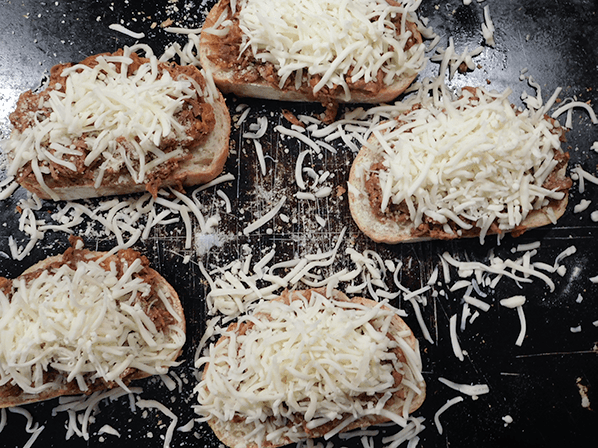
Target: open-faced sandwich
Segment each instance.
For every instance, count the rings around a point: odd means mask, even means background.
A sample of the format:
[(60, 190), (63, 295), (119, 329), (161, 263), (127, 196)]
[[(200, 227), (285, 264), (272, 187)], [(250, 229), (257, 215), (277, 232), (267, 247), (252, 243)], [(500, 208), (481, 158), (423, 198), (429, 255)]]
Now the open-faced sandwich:
[(464, 88), (460, 97), (453, 100), (447, 90), (442, 94), (424, 98), (390, 121), (385, 121), (374, 128), (371, 136), (356, 157), (351, 168), (348, 189), (351, 214), (361, 230), (376, 242), (392, 243), (479, 236), (482, 242), (486, 235), (508, 232), (518, 235), (528, 229), (554, 223), (565, 211), (572, 182), (565, 176), (569, 155), (560, 148), (565, 132), (557, 121), (546, 116), (541, 111), (518, 110), (508, 102), (508, 93), (492, 93), (480, 88)]
[(407, 88), (424, 66), (424, 47), (421, 34), (413, 20), (413, 10), (394, 0), (351, 0), (342, 2), (329, 0), (220, 0), (207, 16), (201, 35), (200, 59), (204, 68), (212, 73), (215, 83), (224, 92), (231, 92), (241, 96), (290, 101), (316, 101), (325, 105), (338, 102), (357, 102), (374, 103), (391, 101)]
[(286, 291), (277, 299), (261, 302), (252, 314), (231, 325), (209, 349), (209, 354), (198, 360), (197, 365), (203, 367), (202, 381), (196, 386), (199, 405), (195, 409), (208, 423), (222, 442), (231, 447), (277, 447), (309, 438), (329, 437), (340, 432), (391, 421), (404, 427), (410, 414), (422, 404), (425, 396), (425, 384), (422, 376), (418, 342), (409, 328), (391, 306), (362, 298), (349, 299), (341, 292), (333, 290), (332, 297), (326, 297), (326, 289), (322, 288), (302, 291)]
[(227, 157), (230, 128), (230, 116), (222, 95), (197, 67), (160, 62), (151, 52), (142, 58), (136, 52), (140, 48), (126, 47), (116, 52), (91, 56), (77, 64), (61, 64), (53, 67), (46, 88), (38, 93), (27, 91), (20, 96), (16, 109), (10, 117), (14, 129), (4, 147), (9, 164), (8, 174), (13, 175), (22, 186), (44, 199), (67, 200), (137, 192), (147, 190), (156, 195), (160, 186), (173, 186), (180, 188), (208, 182), (221, 173)]
[(0, 408), (44, 400), (64, 395), (89, 394), (95, 391), (119, 386), (126, 388), (130, 381), (156, 374), (165, 374), (170, 367), (178, 365), (177, 360), (185, 341), (185, 320), (182, 307), (177, 294), (168, 282), (148, 265), (147, 259), (130, 248), (113, 254), (84, 250), (79, 240), (63, 254), (40, 261), (15, 279), (0, 278)]

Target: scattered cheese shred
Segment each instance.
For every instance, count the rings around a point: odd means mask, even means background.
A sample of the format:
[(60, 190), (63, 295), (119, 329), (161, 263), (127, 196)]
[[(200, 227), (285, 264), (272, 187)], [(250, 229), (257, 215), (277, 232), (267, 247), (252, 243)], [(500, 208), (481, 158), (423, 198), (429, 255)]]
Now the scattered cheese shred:
[(445, 378), (439, 376), (438, 380), (449, 387), (462, 393), (468, 395), (472, 396), (476, 396), (489, 393), (490, 389), (489, 389), (488, 385), (484, 384), (471, 385), (463, 384), (456, 383)]
[(98, 432), (98, 434), (107, 434), (115, 436), (119, 438), (120, 438), (120, 434), (118, 430), (107, 424), (106, 424), (102, 426)]
[(452, 348), (455, 355), (460, 361), (464, 361), (464, 356), (458, 340), (457, 331), (457, 314), (455, 314), (450, 317), (449, 322), (449, 331), (451, 343)]
[(526, 297), (521, 295), (517, 295), (509, 298), (500, 300), (500, 304), (508, 308), (513, 308), (517, 309), (519, 320), (520, 318), (520, 332), (517, 339), (515, 343), (518, 347), (522, 345), (526, 334), (526, 322), (525, 315), (523, 309), (523, 305), (526, 301)]
[(490, 16), (489, 6), (487, 5), (483, 8), (484, 18), (484, 24), (482, 24), (482, 34), (484, 38), (486, 44), (492, 47), (496, 46), (495, 45), (494, 34), (495, 28), (492, 20)]
[(275, 206), (261, 217), (252, 223), (247, 226), (243, 229), (243, 234), (248, 235), (258, 229), (267, 223), (271, 220), (277, 215), (287, 199), (284, 195)]
[(114, 23), (116, 24), (111, 24), (109, 25), (109, 29), (125, 34), (136, 39), (141, 39), (145, 37), (145, 34), (142, 32), (134, 32), (120, 24)]
[(590, 205), (592, 201), (590, 200), (588, 200), (582, 199), (579, 203), (574, 206), (573, 212), (576, 213), (580, 213), (586, 210)]
[(473, 58), (479, 55), (483, 52), (483, 47), (478, 47), (471, 51), (466, 47), (460, 55), (455, 52), (454, 41), (453, 37), (449, 37), (449, 46), (445, 49), (436, 48), (436, 55), (431, 57), (431, 61), (437, 62), (441, 62), (439, 70), (440, 75), (443, 76), (447, 68), (449, 69), (449, 80), (453, 78), (457, 70), (462, 70), (464, 66), (469, 70), (475, 70), (475, 65)]
[(456, 404), (463, 401), (463, 397), (459, 396), (458, 396), (449, 400), (435, 413), (434, 420), (436, 426), (439, 434), (443, 434), (443, 428), (440, 422), (440, 415), (446, 411), (447, 409)]
[[(139, 394), (142, 390), (138, 387), (133, 387), (128, 391), (118, 387), (113, 389), (95, 392), (90, 395), (72, 396), (67, 396), (59, 397), (59, 405), (52, 409), (52, 415), (55, 416), (61, 412), (67, 412), (69, 418), (66, 427), (67, 431), (66, 438), (68, 441), (74, 434), (88, 441), (90, 437), (89, 430), (89, 424), (93, 421), (95, 413), (99, 412), (99, 406), (102, 401), (107, 400), (113, 401), (123, 396), (127, 395), (131, 398), (135, 394)], [(130, 410), (134, 411), (134, 407)]]
[(158, 410), (171, 419), (170, 423), (165, 434), (164, 439), (163, 448), (169, 448), (172, 441), (172, 438), (178, 422), (178, 417), (169, 409), (163, 404), (155, 400), (146, 400), (138, 399), (135, 404), (138, 408), (143, 409), (150, 408), (154, 408)]

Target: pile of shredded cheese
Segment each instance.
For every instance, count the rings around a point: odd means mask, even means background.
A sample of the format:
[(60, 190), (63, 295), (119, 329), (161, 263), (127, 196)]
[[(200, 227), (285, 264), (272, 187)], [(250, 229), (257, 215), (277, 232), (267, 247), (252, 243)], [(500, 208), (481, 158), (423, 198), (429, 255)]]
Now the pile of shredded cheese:
[[(164, 138), (173, 137), (178, 141), (187, 141), (186, 127), (177, 120), (176, 114), (182, 110), (185, 100), (202, 96), (209, 102), (213, 101), (214, 93), (208, 84), (205, 91), (191, 78), (184, 76), (173, 79), (168, 71), (158, 67), (158, 60), (147, 46), (138, 45), (134, 47), (125, 47), (122, 56), (102, 55), (96, 58), (97, 64), (93, 68), (79, 63), (62, 71), (61, 79), (40, 107), (50, 109), (51, 113), (46, 117), (36, 118), (36, 124), (28, 127), (21, 133), (13, 132), (5, 147), (11, 161), (8, 171), (9, 176), (16, 175), (19, 169), (30, 161), (37, 180), (42, 188), (52, 197), (56, 196), (45, 183), (42, 175), (51, 173), (47, 163), (52, 162), (76, 173), (77, 168), (71, 157), (84, 155), (73, 142), (82, 137), (89, 151), (83, 160), (86, 167), (97, 161), (101, 162), (94, 179), (96, 189), (100, 186), (107, 170), (115, 172), (126, 169), (136, 183), (144, 183), (147, 173), (168, 160), (182, 156), (185, 150), (181, 147), (165, 153), (159, 146)], [(133, 61), (131, 54), (140, 47), (146, 50), (149, 61), (141, 65), (130, 76), (126, 75)], [(123, 137), (126, 143), (118, 142)]]
[[(10, 298), (0, 290), (0, 385), (15, 384), (28, 394), (38, 394), (46, 390), (64, 387), (64, 379), (75, 382), (82, 391), (87, 390), (90, 383), (97, 379), (113, 382), (128, 390), (119, 375), (131, 368), (152, 374), (165, 374), (169, 367), (177, 364), (174, 359), (185, 341), (185, 334), (175, 325), (170, 326), (166, 332), (158, 330), (139, 302), (150, 293), (150, 285), (134, 275), (143, 268), (138, 258), (132, 264), (124, 266), (124, 274), (119, 277), (114, 261), (106, 271), (97, 261), (78, 261), (75, 270), (65, 264), (51, 271), (45, 270), (27, 282), (22, 276), (14, 280)], [(157, 300), (161, 300), (178, 322), (182, 319), (172, 308), (164, 292), (159, 290)], [(59, 372), (58, 377), (46, 383), (43, 375), (50, 369)]]
[[(242, 317), (241, 322), (251, 326), (242, 334), (227, 330), (219, 343), (210, 347), (209, 354), (196, 362), (197, 368), (206, 364), (203, 378), (196, 388), (199, 404), (195, 410), (206, 420), (214, 418), (225, 424), (231, 424), (234, 418), (240, 417), (254, 430), (248, 437), (260, 444), (266, 440), (274, 443), (283, 436), (295, 441), (307, 436), (300, 425), (284, 426), (297, 418), (304, 420), (307, 429), (315, 429), (325, 424), (336, 423), (326, 436), (331, 436), (353, 421), (367, 415), (384, 416), (405, 427), (410, 402), (420, 391), (418, 385), (422, 380), (419, 353), (413, 350), (403, 338), (411, 333), (401, 334), (389, 328), (396, 311), (378, 304), (372, 308), (359, 304), (327, 298), (313, 291), (309, 298), (295, 292), (289, 305), (279, 301), (262, 301), (252, 315)], [(393, 372), (403, 375), (402, 385), (407, 395), (405, 402), (393, 410), (383, 408), (397, 390)], [(404, 352), (406, 362), (401, 362), (393, 351), (397, 347)], [(387, 332), (393, 333), (393, 338), (387, 337)]]
[[(403, 76), (412, 76), (421, 70), (425, 61), (423, 44), (417, 44), (404, 51), (405, 45), (412, 34), (406, 30), (406, 19), (419, 5), (419, 1), (394, 6), (383, 0), (353, 0), (342, 2), (327, 0), (289, 1), (281, 2), (274, 0), (244, 0), (239, 2), (239, 25), (243, 33), (244, 42), (241, 48), (241, 54), (249, 48), (257, 61), (271, 63), (276, 67), (281, 89), (289, 77), (293, 74), (297, 90), (306, 76), (322, 76), (313, 89), (314, 94), (324, 87), (342, 86), (346, 99), (350, 99), (349, 89), (345, 77), (350, 74), (351, 82), (362, 81), (367, 82), (376, 81), (380, 71), (387, 86)], [(399, 16), (401, 20), (398, 26), (391, 21)]]
[(422, 106), (397, 117), (397, 121), (380, 124), (372, 131), (379, 143), (385, 168), (379, 174), (382, 191), (382, 212), (390, 205), (405, 202), (411, 222), (416, 228), (428, 217), (443, 225), (443, 231), (454, 234), (447, 222), (452, 221), (461, 229), (470, 229), (475, 225), (481, 229), (481, 240), (495, 219), (500, 230), (510, 230), (520, 224), (530, 212), (548, 204), (549, 199), (561, 200), (565, 194), (543, 188), (544, 182), (558, 163), (554, 156), (560, 146), (558, 125), (542, 117), (534, 119), (529, 110), (517, 112), (508, 101), (508, 90), (501, 94), (488, 92), (478, 87), (475, 94), (465, 89), (460, 99), (452, 100), (445, 88), (440, 95), (426, 100)]

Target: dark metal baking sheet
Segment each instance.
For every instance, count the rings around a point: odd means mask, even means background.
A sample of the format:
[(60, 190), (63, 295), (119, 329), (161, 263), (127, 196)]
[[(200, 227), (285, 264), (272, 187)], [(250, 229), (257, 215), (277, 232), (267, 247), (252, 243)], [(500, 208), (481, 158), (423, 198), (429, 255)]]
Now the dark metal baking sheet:
[[(535, 259), (551, 263), (559, 252), (574, 244), (578, 252), (564, 261), (568, 273), (557, 279), (554, 293), (540, 283), (521, 289), (513, 283), (501, 282), (494, 293), (495, 299), (526, 292), (527, 337), (522, 347), (513, 345), (520, 326), (515, 312), (496, 306), (459, 336), (469, 355), (460, 363), (450, 349), (448, 318), (462, 309), (459, 293), (430, 299), (422, 313), (436, 343), (426, 342), (409, 307), (407, 320), (420, 340), (428, 391), (426, 402), (418, 413), (426, 418), (426, 429), (421, 434), (420, 446), (533, 447), (571, 446), (590, 447), (598, 444), (595, 388), (598, 384), (597, 329), (592, 323), (598, 319), (597, 286), (587, 279), (598, 274), (598, 226), (589, 218), (598, 198), (598, 186), (589, 184), (582, 195), (574, 183), (567, 212), (557, 225), (529, 232), (517, 239), (506, 237), (499, 246), (494, 239), (482, 246), (476, 241), (436, 242), (390, 246), (373, 244), (360, 234), (350, 218), (345, 195), (323, 200), (311, 208), (289, 196), (284, 212), (298, 219), (294, 224), (273, 226), (272, 234), (261, 231), (244, 238), (239, 230), (269, 208), (288, 184), (300, 146), (289, 140), (281, 141), (271, 128), (284, 121), (279, 111), (284, 108), (307, 115), (322, 111), (316, 106), (226, 98), (232, 112), (241, 101), (253, 107), (248, 122), (266, 113), (271, 129), (264, 140), (265, 150), (278, 164), (269, 163), (269, 174), (262, 177), (251, 146), (240, 137), (246, 126), (233, 127), (230, 158), (225, 169), (238, 179), (220, 186), (233, 201), (235, 213), (222, 213), (220, 228), (229, 238), (202, 257), (184, 248), (182, 229), (176, 226), (155, 229), (146, 242), (135, 245), (178, 290), (187, 314), (189, 330), (183, 365), (175, 370), (185, 381), (182, 394), (168, 392), (159, 379), (143, 380), (144, 398), (156, 398), (168, 403), (182, 425), (193, 418), (193, 354), (204, 328), (206, 287), (196, 263), (182, 263), (184, 254), (208, 264), (236, 260), (246, 242), (257, 252), (278, 245), (282, 257), (328, 249), (343, 227), (348, 226), (346, 243), (361, 251), (371, 247), (387, 258), (400, 259), (412, 268), (404, 270), (402, 280), (411, 287), (418, 287), (439, 263), (438, 255), (446, 251), (463, 258), (487, 262), (490, 251), (502, 257), (513, 257), (511, 249), (521, 243), (540, 240), (542, 245)], [(487, 1), (465, 5), (459, 0), (445, 2), (423, 1), (419, 11), (443, 38), (439, 46), (445, 47), (449, 36), (454, 38), (457, 53), (482, 44), (483, 7), (488, 5), (496, 28), (496, 48), (487, 47), (476, 60), (477, 70), (456, 76), (448, 83), (453, 86), (480, 85), (502, 90), (513, 88), (512, 101), (520, 105), (519, 95), (530, 88), (518, 77), (524, 68), (541, 86), (545, 100), (559, 85), (564, 90), (560, 97), (572, 97), (598, 105), (598, 5), (595, 0)], [(133, 44), (136, 40), (107, 28), (113, 22), (147, 34), (140, 42), (149, 43), (158, 55), (172, 41), (186, 42), (184, 37), (165, 33), (159, 25), (170, 18), (175, 26), (200, 27), (212, 0), (96, 1), (62, 1), (0, 0), (0, 127), (3, 139), (9, 136), (8, 116), (21, 92), (37, 87), (52, 65)], [(65, 414), (51, 415), (56, 400), (25, 407), (45, 429), (33, 446), (125, 446), (133, 443), (159, 447), (169, 419), (156, 411), (132, 413), (126, 399), (103, 405), (92, 427), (89, 442), (76, 436), (65, 442)], [(587, 114), (576, 111), (567, 144), (573, 165), (578, 164), (595, 174), (598, 154), (589, 148), (598, 138), (598, 127), (591, 124)], [(0, 276), (14, 277), (41, 258), (64, 251), (67, 246), (66, 235), (49, 233), (21, 263), (0, 258)], [(457, 394), (439, 382), (438, 376), (465, 383), (487, 383), (492, 391), (476, 400), (466, 399), (442, 415), (444, 433), (440, 436), (432, 421), (437, 409)], [(0, 202), (0, 251), (8, 252), (8, 236), (21, 238), (15, 206), (24, 193), (19, 190), (15, 197)], [(310, 163), (334, 172), (333, 186), (345, 185), (353, 154), (346, 149)], [(22, 446), (29, 437), (22, 415), (8, 413), (8, 427), (0, 435), (0, 446)], [(173, 446), (220, 446), (208, 428), (197, 425), (192, 433), (175, 432)], [(110, 249), (115, 242), (107, 237), (86, 237), (89, 248)], [(583, 198), (593, 200), (589, 209), (576, 215), (571, 210)], [(111, 424), (122, 436), (97, 435), (101, 425)], [(586, 387), (590, 408), (582, 406), (580, 385)], [(328, 220), (324, 229), (314, 224), (315, 212)], [(429, 64), (423, 76), (436, 76), (439, 65)], [(210, 189), (204, 198), (205, 203), (220, 201)], [(52, 212), (56, 206), (45, 202), (44, 211)], [(572, 333), (570, 327), (582, 326), (581, 333)], [(356, 443), (335, 441), (337, 447)], [(508, 415), (514, 420), (508, 425), (502, 418)], [(579, 293), (584, 302), (576, 302)]]

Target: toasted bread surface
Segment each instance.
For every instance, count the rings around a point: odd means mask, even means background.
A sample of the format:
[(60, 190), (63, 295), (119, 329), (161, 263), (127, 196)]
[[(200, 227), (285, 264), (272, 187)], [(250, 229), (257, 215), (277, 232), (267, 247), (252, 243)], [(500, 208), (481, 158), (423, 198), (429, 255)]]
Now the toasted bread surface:
[[(155, 195), (160, 187), (172, 186), (180, 188), (209, 182), (220, 174), (228, 157), (230, 129), (230, 115), (222, 94), (217, 90), (213, 98), (209, 94), (203, 74), (195, 67), (159, 62), (157, 71), (164, 76), (169, 76), (174, 80), (190, 80), (195, 96), (188, 95), (180, 100), (183, 105), (176, 114), (174, 119), (178, 124), (176, 133), (173, 128), (168, 132), (162, 116), (170, 113), (168, 107), (156, 113), (154, 121), (166, 127), (156, 142), (155, 149), (146, 149), (144, 165), (152, 165), (147, 173), (140, 173), (140, 156), (135, 152), (140, 150), (144, 132), (153, 132), (152, 142), (161, 131), (140, 131), (147, 123), (131, 123), (118, 130), (110, 129), (114, 144), (123, 148), (129, 162), (121, 162), (115, 169), (103, 153), (90, 161), (90, 154), (97, 141), (107, 127), (102, 121), (101, 116), (90, 126), (63, 137), (60, 143), (80, 152), (75, 159), (67, 159), (75, 164), (76, 171), (46, 160), (35, 162), (42, 168), (35, 168), (25, 159), (20, 168), (13, 167), (13, 160), (23, 157), (18, 153), (29, 148), (10, 146), (7, 155), (19, 183), (42, 199), (71, 200), (148, 191)], [(27, 138), (25, 134), (32, 125), (31, 114), (47, 116), (54, 113), (47, 98), (56, 91), (61, 92), (65, 89), (64, 71), (76, 72), (75, 68), (82, 66), (96, 67), (98, 58), (108, 59), (122, 57), (123, 49), (114, 53), (90, 56), (79, 64), (61, 64), (53, 67), (50, 81), (44, 90), (38, 93), (26, 92), (20, 96), (15, 112), (10, 116), (13, 127), (10, 140), (16, 142)], [(130, 78), (136, 75), (139, 67), (149, 63), (149, 59), (140, 57), (134, 52), (129, 55), (134, 62), (129, 65), (127, 74)], [(142, 95), (144, 87), (143, 81), (136, 81)], [(102, 173), (100, 167), (105, 163), (111, 167)], [(162, 153), (166, 154), (164, 161), (152, 162), (158, 159)], [(49, 145), (48, 137), (43, 137), (42, 146)], [(135, 117), (139, 108), (128, 113)], [(39, 181), (42, 175), (44, 185)]]
[[(390, 418), (377, 414), (373, 414), (360, 417), (355, 420), (344, 422), (350, 416), (346, 415), (337, 421), (327, 423), (310, 429), (302, 415), (294, 415), (293, 420), (284, 418), (276, 420), (273, 416), (268, 419), (276, 422), (274, 426), (280, 425), (278, 429), (288, 426), (301, 429), (259, 442), (266, 447), (279, 447), (306, 438), (315, 438), (322, 437), (342, 422), (346, 423), (341, 432), (387, 422)], [(227, 446), (236, 447), (257, 448), (258, 443), (247, 436), (257, 429), (254, 424), (248, 424), (241, 414), (229, 421), (225, 421), (215, 418), (208, 419), (208, 423), (218, 438)], [(414, 353), (419, 353), (419, 345), (417, 340), (408, 326), (396, 313), (392, 319), (387, 335), (391, 339), (402, 338)], [(384, 405), (384, 409), (399, 415), (403, 415), (407, 391), (406, 386), (399, 384), (392, 396)], [(326, 296), (326, 288), (316, 288), (302, 291), (284, 291), (281, 296), (273, 300), (288, 304), (301, 298), (308, 301), (313, 293)], [(343, 302), (351, 302), (373, 308), (380, 305), (375, 301), (359, 297), (350, 299), (343, 293), (337, 290), (333, 290), (331, 300)], [(425, 395), (425, 384), (422, 379), (416, 383), (421, 392), (415, 395), (408, 406), (410, 412), (416, 411), (424, 401)], [(254, 325), (251, 323), (233, 324), (227, 329), (239, 335), (249, 333)], [(397, 347), (392, 350), (401, 363), (406, 363), (406, 358), (401, 348)], [(267, 315), (255, 314), (257, 320), (268, 319)], [(395, 381), (402, 381), (402, 375), (396, 371)], [(229, 336), (224, 335), (216, 344), (224, 343)], [(204, 380), (209, 365), (205, 365), (203, 376)], [(383, 304), (383, 308), (389, 310), (387, 306)]]
[[(164, 369), (176, 364), (176, 360), (182, 351), (186, 326), (182, 305), (174, 288), (158, 273), (147, 265), (147, 260), (135, 251), (129, 249), (113, 254), (70, 248), (63, 254), (50, 257), (40, 261), (23, 272), (14, 282), (21, 280), (28, 285), (43, 273), (56, 272), (68, 265), (74, 270), (81, 269), (81, 262), (97, 262), (107, 270), (114, 266), (122, 273), (136, 258), (142, 261), (143, 269), (136, 275), (151, 287), (151, 294), (145, 298), (138, 298), (139, 303), (143, 303), (142, 307), (147, 307), (147, 315), (159, 331), (164, 333), (165, 337), (169, 339), (172, 346), (180, 345), (178, 349), (169, 348), (164, 354), (164, 358), (160, 361)], [(97, 379), (91, 379), (92, 373), (86, 373), (86, 389), (83, 391), (76, 380), (68, 380), (68, 372), (50, 366), (44, 373), (44, 384), (48, 379), (53, 386), (37, 393), (27, 392), (10, 380), (0, 387), (0, 408), (22, 405), (67, 395), (89, 394), (96, 391), (113, 388), (119, 385), (117, 381), (109, 381), (100, 375)], [(150, 377), (150, 372), (128, 366), (119, 376), (119, 382), (126, 385), (134, 380)], [(169, 301), (169, 308), (163, 304), (157, 294), (162, 294)], [(10, 293), (6, 278), (1, 285), (5, 293)], [(77, 289), (83, 285), (75, 284), (72, 288)], [(53, 300), (46, 297), (42, 300)], [(70, 300), (77, 300), (74, 296)], [(42, 331), (40, 326), (37, 332)]]
[[(262, 63), (249, 56), (245, 62), (239, 54), (241, 38), (237, 19), (231, 12), (229, 0), (220, 0), (211, 10), (206, 19), (201, 36), (200, 57), (203, 66), (211, 72), (215, 82), (223, 93), (233, 93), (239, 96), (298, 102), (319, 102), (325, 105), (335, 102), (362, 103), (390, 102), (404, 92), (417, 76), (417, 72), (408, 71), (397, 77), (389, 84), (382, 82), (348, 83), (350, 96), (338, 85), (331, 89), (327, 88), (314, 94), (314, 84), (318, 81), (317, 77), (307, 77), (298, 88), (289, 78), (281, 89), (279, 78), (276, 74), (276, 67)], [(204, 30), (216, 27), (223, 14), (233, 19), (231, 38), (226, 40), (220, 35), (216, 35)], [(410, 33), (409, 46), (422, 44), (422, 37), (415, 24), (408, 19), (405, 24)], [(250, 54), (251, 50), (246, 50), (244, 54)]]

